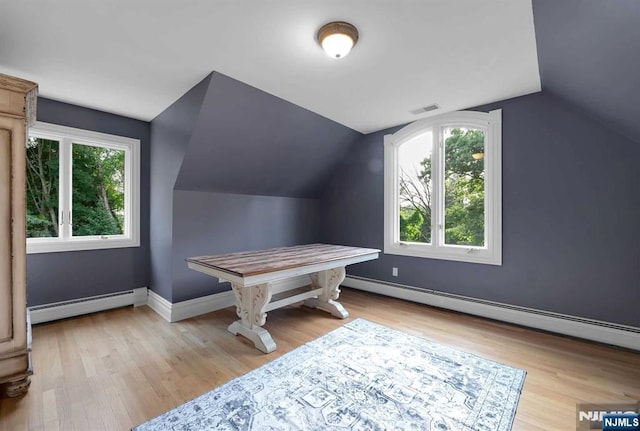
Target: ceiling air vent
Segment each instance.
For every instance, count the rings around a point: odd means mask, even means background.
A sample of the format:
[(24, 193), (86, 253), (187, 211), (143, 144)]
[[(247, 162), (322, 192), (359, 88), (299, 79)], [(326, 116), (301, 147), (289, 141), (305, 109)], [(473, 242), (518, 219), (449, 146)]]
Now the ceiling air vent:
[(410, 111), (413, 115), (418, 115), (423, 113), (432, 111), (437, 109), (440, 107), (436, 104), (434, 104), (427, 106), (423, 107)]

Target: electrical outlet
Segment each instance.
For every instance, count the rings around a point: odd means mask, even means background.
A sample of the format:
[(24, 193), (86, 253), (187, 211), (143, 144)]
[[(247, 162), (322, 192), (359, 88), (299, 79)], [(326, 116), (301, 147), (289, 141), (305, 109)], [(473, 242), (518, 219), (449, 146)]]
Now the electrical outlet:
[(397, 267), (393, 267), (392, 270), (392, 276), (397, 277), (398, 275), (398, 269)]

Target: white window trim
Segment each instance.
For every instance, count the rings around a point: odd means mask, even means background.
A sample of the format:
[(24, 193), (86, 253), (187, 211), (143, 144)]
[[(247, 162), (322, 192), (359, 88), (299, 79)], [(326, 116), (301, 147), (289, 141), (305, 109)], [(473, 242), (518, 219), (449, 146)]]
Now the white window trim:
[[(390, 254), (497, 265), (502, 264), (502, 141), (502, 119), (501, 110), (495, 110), (488, 113), (469, 111), (460, 111), (441, 115), (417, 121), (406, 126), (395, 133), (384, 137), (384, 179), (385, 183), (384, 200), (385, 209), (384, 234), (384, 252)], [(443, 162), (441, 130), (443, 126), (462, 126), (464, 125), (478, 128), (485, 131), (484, 159), (485, 163), (485, 247), (479, 247), (444, 245), (444, 231), (437, 226), (444, 224), (443, 197), (442, 185), (438, 175), (433, 176), (432, 221), (432, 231), (438, 234), (432, 236), (432, 244), (404, 242), (399, 240), (399, 198), (398, 151), (400, 145), (430, 129), (433, 130), (433, 139), (432, 162), (433, 170), (437, 172)]]
[[(59, 186), (60, 190), (66, 189), (66, 193), (61, 193), (58, 218), (61, 222), (61, 237), (51, 238), (27, 238), (27, 254), (134, 247), (140, 247), (140, 141), (136, 139), (40, 122), (36, 122), (29, 130), (29, 136), (56, 140), (60, 142), (60, 163), (61, 169)], [(121, 235), (70, 237), (70, 218), (72, 189), (71, 178), (71, 142), (79, 144), (90, 145), (112, 148), (125, 151), (125, 232)], [(66, 172), (62, 172), (62, 167), (66, 167)]]

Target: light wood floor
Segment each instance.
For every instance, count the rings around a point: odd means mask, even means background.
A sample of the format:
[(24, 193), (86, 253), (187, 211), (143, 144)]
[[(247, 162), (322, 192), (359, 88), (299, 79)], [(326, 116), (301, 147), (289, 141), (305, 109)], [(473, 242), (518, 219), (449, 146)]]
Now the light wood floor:
[[(278, 345), (278, 350), (268, 355), (260, 353), (245, 338), (232, 336), (225, 328), (235, 319), (235, 309), (231, 308), (173, 324), (167, 323), (148, 307), (131, 307), (35, 326), (33, 333), (33, 354), (35, 371), (28, 396), (0, 401), (0, 431), (39, 430), (126, 430), (220, 385), (346, 323), (320, 311), (299, 307), (290, 307), (269, 313), (266, 326)], [(526, 370), (527, 374), (513, 430), (575, 430), (576, 402), (604, 402), (640, 400), (640, 354), (606, 346), (553, 335), (344, 288), (341, 300), (353, 318), (361, 317)]]

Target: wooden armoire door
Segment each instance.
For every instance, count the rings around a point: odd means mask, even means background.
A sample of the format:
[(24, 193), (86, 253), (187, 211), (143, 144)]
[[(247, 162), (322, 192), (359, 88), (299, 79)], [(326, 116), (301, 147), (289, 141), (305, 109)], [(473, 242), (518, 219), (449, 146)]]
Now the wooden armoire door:
[(11, 229), (11, 134), (9, 130), (4, 129), (0, 129), (0, 239), (0, 282), (0, 343), (7, 343), (13, 336), (13, 321), (12, 288)]
[(28, 124), (35, 120), (35, 107), (37, 87), (34, 83), (0, 74), (0, 396), (18, 396), (26, 393), (29, 385), (29, 377), (32, 373), (30, 351), (30, 328), (26, 306), (26, 258), (25, 205), (25, 173), (26, 131)]

